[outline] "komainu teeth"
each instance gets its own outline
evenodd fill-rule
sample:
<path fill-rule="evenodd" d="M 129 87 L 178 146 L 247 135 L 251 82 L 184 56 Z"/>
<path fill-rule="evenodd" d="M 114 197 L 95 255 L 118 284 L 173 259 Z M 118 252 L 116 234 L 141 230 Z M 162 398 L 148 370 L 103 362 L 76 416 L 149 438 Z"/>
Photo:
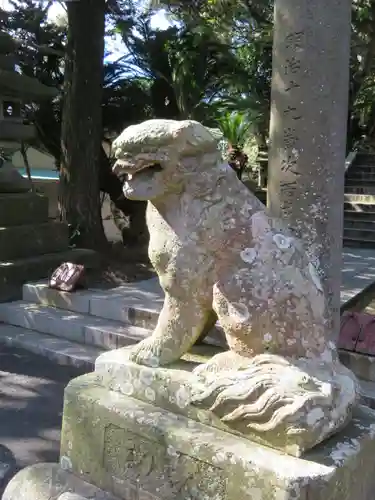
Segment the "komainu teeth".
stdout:
<path fill-rule="evenodd" d="M 157 171 L 161 171 L 161 166 L 157 163 L 153 163 L 146 165 L 136 167 L 136 166 L 123 159 L 117 159 L 115 164 L 115 168 L 117 167 L 119 173 L 126 174 L 129 181 L 138 173 L 149 168 Z"/>
<path fill-rule="evenodd" d="M 128 166 L 128 163 L 126 161 L 119 159 L 115 162 L 119 165 L 122 166 Z"/>

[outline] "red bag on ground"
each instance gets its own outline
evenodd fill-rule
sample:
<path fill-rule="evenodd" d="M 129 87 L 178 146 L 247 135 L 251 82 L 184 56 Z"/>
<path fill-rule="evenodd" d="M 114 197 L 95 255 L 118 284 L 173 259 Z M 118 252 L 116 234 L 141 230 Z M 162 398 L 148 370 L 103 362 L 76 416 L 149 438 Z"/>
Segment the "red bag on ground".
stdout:
<path fill-rule="evenodd" d="M 358 312 L 347 312 L 342 315 L 340 333 L 338 343 L 338 348 L 369 355 L 375 355 L 375 316 L 366 313 Z"/>
<path fill-rule="evenodd" d="M 49 281 L 48 285 L 50 288 L 66 292 L 72 292 L 79 288 L 82 288 L 83 286 L 84 273 L 85 269 L 83 265 L 67 262 L 60 265 L 52 274 Z"/>

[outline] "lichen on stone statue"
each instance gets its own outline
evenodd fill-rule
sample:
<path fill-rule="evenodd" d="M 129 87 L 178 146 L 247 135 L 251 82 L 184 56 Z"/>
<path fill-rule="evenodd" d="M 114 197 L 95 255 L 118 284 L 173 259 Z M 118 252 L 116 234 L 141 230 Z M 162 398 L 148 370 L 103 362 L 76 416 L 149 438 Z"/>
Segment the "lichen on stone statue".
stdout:
<path fill-rule="evenodd" d="M 215 312 L 226 335 L 229 350 L 216 355 L 207 363 L 197 367 L 190 378 L 190 404 L 212 412 L 236 431 L 245 435 L 260 434 L 269 445 L 286 442 L 285 451 L 298 456 L 350 422 L 352 409 L 357 401 L 357 383 L 353 374 L 339 362 L 327 316 L 327 303 L 316 263 L 311 262 L 303 242 L 297 238 L 284 222 L 270 216 L 261 202 L 247 189 L 228 165 L 222 163 L 216 140 L 204 126 L 193 121 L 151 120 L 128 128 L 114 141 L 115 171 L 127 175 L 123 193 L 130 199 L 148 200 L 147 220 L 150 236 L 149 255 L 165 294 L 165 301 L 153 334 L 132 348 L 129 356 L 133 362 L 154 367 L 167 366 L 181 358 L 209 326 Z"/>

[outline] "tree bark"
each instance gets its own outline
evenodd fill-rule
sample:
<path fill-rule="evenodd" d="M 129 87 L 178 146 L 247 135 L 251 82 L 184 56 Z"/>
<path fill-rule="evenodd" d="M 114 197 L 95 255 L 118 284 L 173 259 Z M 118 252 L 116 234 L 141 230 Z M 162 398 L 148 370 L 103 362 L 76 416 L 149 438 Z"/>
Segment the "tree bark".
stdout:
<path fill-rule="evenodd" d="M 101 191 L 109 195 L 111 202 L 111 210 L 113 217 L 113 221 L 116 226 L 121 232 L 124 245 L 131 246 L 147 243 L 148 238 L 148 233 L 145 216 L 146 208 L 146 202 L 131 200 L 127 199 L 123 193 L 122 183 L 118 177 L 112 172 L 112 168 L 109 160 L 103 148 L 101 150 L 101 162 L 99 182 Z M 121 214 L 128 218 L 129 224 L 127 225 Z"/>
<path fill-rule="evenodd" d="M 68 38 L 65 62 L 64 101 L 62 124 L 62 153 L 60 173 L 60 207 L 62 219 L 71 225 L 72 229 L 79 231 L 79 245 L 90 248 L 101 249 L 107 245 L 101 217 L 99 176 L 101 155 L 102 119 L 102 95 L 105 17 L 105 0 L 81 0 L 76 2 L 67 2 L 68 22 Z"/>

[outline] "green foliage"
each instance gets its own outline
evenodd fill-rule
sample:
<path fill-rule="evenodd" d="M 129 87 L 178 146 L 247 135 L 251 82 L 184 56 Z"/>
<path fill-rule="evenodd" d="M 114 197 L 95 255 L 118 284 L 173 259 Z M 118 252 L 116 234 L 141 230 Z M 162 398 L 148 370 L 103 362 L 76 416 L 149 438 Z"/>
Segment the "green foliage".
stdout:
<path fill-rule="evenodd" d="M 220 98 L 225 90 L 225 84 L 230 85 L 230 76 L 236 69 L 236 60 L 226 44 L 220 41 L 211 30 L 203 26 L 190 29 L 186 28 L 179 30 L 178 35 L 167 47 L 170 64 L 172 68 L 172 83 L 181 117 L 194 119 L 205 122 L 212 122 L 214 108 L 211 104 Z"/>
<path fill-rule="evenodd" d="M 229 45 L 238 62 L 236 70 L 232 75 L 231 81 L 222 94 L 221 107 L 247 114 L 248 120 L 252 122 L 258 141 L 264 145 L 268 133 L 272 55 L 272 28 L 273 2 L 268 0 L 194 0 L 187 2 L 180 0 L 155 0 L 150 2 L 152 9 L 165 8 L 174 19 L 178 19 L 186 26 L 207 26 L 220 35 L 220 39 Z M 350 87 L 348 121 L 349 122 L 348 141 L 349 148 L 362 141 L 375 145 L 375 0 L 357 0 L 353 5 L 352 28 L 352 49 L 350 71 Z"/>
<path fill-rule="evenodd" d="M 375 36 L 375 0 L 359 0 L 353 2 L 352 21 L 352 40 L 351 63 L 350 68 L 351 72 L 349 102 L 349 130 L 348 132 L 349 146 L 352 147 L 364 142 L 374 147 L 375 143 Z"/>
<path fill-rule="evenodd" d="M 166 8 L 174 19 L 178 19 L 189 31 L 203 31 L 207 33 L 215 33 L 216 40 L 221 44 L 221 52 L 227 56 L 217 59 L 216 65 L 218 72 L 217 84 L 215 97 L 209 103 L 209 110 L 206 106 L 206 119 L 210 119 L 213 115 L 218 113 L 222 114 L 229 111 L 238 112 L 246 116 L 247 120 L 252 123 L 252 132 L 258 136 L 260 142 L 264 143 L 268 134 L 270 99 L 270 87 L 272 67 L 272 2 L 265 0 L 252 1 L 216 0 L 194 0 L 190 2 L 163 0 L 151 3 L 152 8 Z M 196 50 L 202 50 L 202 44 L 196 44 Z M 185 52 L 181 52 L 182 56 L 186 61 Z"/>
<path fill-rule="evenodd" d="M 232 147 L 236 149 L 242 149 L 249 138 L 249 132 L 251 128 L 251 123 L 246 119 L 245 115 L 240 113 L 235 112 L 227 113 L 225 114 L 217 120 L 220 129 L 224 136 Z"/>
<path fill-rule="evenodd" d="M 105 66 L 103 112 L 105 133 L 115 134 L 128 124 L 154 117 L 181 119 L 192 118 L 214 127 L 217 117 L 240 116 L 251 125 L 248 132 L 254 135 L 259 146 L 264 147 L 268 135 L 272 62 L 273 3 L 269 0 L 149 0 L 149 11 L 140 10 L 138 3 L 131 0 L 107 0 L 107 36 L 120 35 L 124 45 L 124 56 Z M 47 7 L 52 2 L 29 0 L 11 0 L 16 10 L 0 17 L 0 29 L 17 38 L 17 55 L 21 72 L 60 90 L 64 75 L 63 61 L 66 38 L 66 27 L 64 23 L 54 24 L 47 20 Z M 365 138 L 366 142 L 375 142 L 375 0 L 358 0 L 353 3 L 351 72 L 348 121 L 350 147 Z M 59 142 L 60 100 L 56 98 L 29 110 L 36 120 L 44 142 L 56 152 Z M 151 14 L 161 8 L 166 9 L 170 18 L 175 24 L 166 30 L 152 29 Z"/>

